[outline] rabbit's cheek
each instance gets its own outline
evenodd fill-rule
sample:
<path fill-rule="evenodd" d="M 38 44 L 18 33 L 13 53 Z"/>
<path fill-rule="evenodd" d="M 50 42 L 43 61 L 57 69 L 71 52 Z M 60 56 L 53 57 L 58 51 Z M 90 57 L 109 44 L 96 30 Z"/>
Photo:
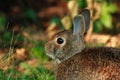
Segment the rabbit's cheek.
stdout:
<path fill-rule="evenodd" d="M 61 60 L 59 61 L 63 60 L 64 57 L 63 50 L 64 49 L 61 48 L 54 50 L 55 56 L 55 58 Z"/>
<path fill-rule="evenodd" d="M 59 56 L 60 55 L 62 51 L 60 47 L 59 46 L 55 46 L 54 49 L 55 56 Z"/>

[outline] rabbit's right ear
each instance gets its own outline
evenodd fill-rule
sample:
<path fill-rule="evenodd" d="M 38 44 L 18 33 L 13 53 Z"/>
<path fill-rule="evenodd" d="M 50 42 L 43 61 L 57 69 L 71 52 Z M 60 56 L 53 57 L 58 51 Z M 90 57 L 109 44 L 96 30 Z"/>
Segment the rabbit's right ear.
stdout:
<path fill-rule="evenodd" d="M 83 34 L 89 29 L 90 19 L 90 11 L 86 9 L 84 10 L 80 13 L 80 15 L 75 16 L 73 20 L 73 35 L 79 35 L 77 34 L 81 35 L 85 35 Z"/>

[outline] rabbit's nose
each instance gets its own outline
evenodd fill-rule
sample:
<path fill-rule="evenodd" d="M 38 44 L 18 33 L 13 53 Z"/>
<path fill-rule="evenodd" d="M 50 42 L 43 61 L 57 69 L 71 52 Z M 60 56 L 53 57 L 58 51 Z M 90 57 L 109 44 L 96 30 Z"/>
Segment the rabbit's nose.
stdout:
<path fill-rule="evenodd" d="M 46 54 L 49 54 L 51 51 L 51 43 L 49 42 L 48 41 L 45 45 L 45 50 Z"/>
<path fill-rule="evenodd" d="M 45 45 L 45 51 L 47 54 L 49 47 L 48 43 L 47 42 Z"/>

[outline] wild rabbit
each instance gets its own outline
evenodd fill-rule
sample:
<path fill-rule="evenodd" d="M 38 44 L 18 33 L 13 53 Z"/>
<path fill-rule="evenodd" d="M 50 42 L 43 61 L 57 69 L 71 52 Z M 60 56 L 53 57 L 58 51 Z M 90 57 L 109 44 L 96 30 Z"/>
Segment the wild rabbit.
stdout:
<path fill-rule="evenodd" d="M 57 62 L 58 64 L 56 71 L 56 80 L 120 80 L 120 50 L 116 48 L 105 47 L 97 48 L 85 48 L 84 37 L 85 32 L 88 30 L 90 22 L 90 14 L 89 10 L 85 9 L 78 15 L 74 17 L 73 22 L 73 31 L 69 31 L 67 30 L 60 32 L 55 35 L 45 44 L 45 48 L 46 54 Z"/>

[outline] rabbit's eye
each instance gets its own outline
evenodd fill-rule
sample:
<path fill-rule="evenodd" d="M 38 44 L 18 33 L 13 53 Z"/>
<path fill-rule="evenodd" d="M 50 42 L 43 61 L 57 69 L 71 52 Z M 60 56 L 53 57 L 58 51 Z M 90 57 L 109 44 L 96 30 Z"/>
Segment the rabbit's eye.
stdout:
<path fill-rule="evenodd" d="M 62 44 L 64 41 L 62 38 L 58 38 L 57 41 L 58 44 Z"/>

